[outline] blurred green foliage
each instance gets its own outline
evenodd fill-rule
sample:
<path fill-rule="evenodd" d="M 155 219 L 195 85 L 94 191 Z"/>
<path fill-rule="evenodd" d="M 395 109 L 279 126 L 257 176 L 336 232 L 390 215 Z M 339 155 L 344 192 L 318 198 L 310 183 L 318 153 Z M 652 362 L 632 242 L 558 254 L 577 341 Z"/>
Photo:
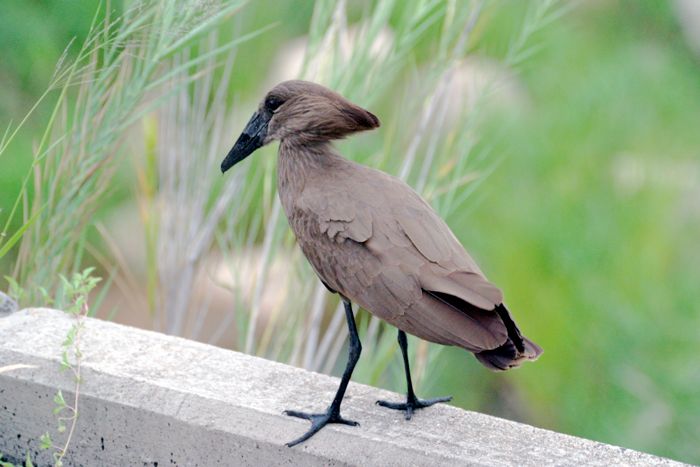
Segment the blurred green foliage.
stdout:
<path fill-rule="evenodd" d="M 433 373 L 438 377 L 422 385 L 421 395 L 428 397 L 452 391 L 457 405 L 529 422 L 547 428 L 699 463 L 700 377 L 700 306 L 697 299 L 700 281 L 700 62 L 684 41 L 670 2 L 643 1 L 584 1 L 535 36 L 539 50 L 516 71 L 529 103 L 524 110 L 491 112 L 483 127 L 483 144 L 491 145 L 489 164 L 497 164 L 462 211 L 448 221 L 494 282 L 500 285 L 524 333 L 543 346 L 546 354 L 536 363 L 506 374 L 490 375 L 458 349 L 445 349 Z M 0 23 L 0 123 L 16 122 L 45 87 L 66 44 L 75 36 L 79 42 L 85 37 L 94 9 L 92 0 L 4 2 Z M 241 48 L 232 81 L 237 93 L 255 95 L 279 44 L 307 31 L 313 3 L 263 0 L 248 6 L 233 26 L 248 32 L 277 21 L 277 26 Z M 501 57 L 528 2 L 506 2 L 484 10 L 492 21 L 475 36 L 488 53 Z M 31 160 L 31 146 L 39 136 L 28 130 L 16 141 L 0 162 L 0 208 L 5 209 L 14 199 Z M 38 113 L 28 127 L 40 133 L 45 115 Z M 416 61 L 430 60 L 430 50 L 417 48 Z M 122 2 L 111 3 L 118 12 Z"/>
<path fill-rule="evenodd" d="M 700 62 L 687 46 L 668 2 L 595 2 L 581 7 L 548 28 L 540 36 L 541 51 L 528 60 L 520 75 L 531 99 L 531 109 L 517 115 L 500 115 L 491 121 L 484 140 L 500 142 L 494 152 L 502 156 L 500 165 L 480 188 L 483 199 L 466 218 L 452 224 L 466 245 L 470 245 L 492 278 L 503 287 L 509 304 L 523 323 L 523 330 L 546 349 L 538 364 L 504 377 L 523 392 L 529 411 L 523 415 L 551 428 L 695 462 L 700 461 L 700 396 L 700 366 L 694 362 L 700 352 L 700 306 L 697 301 L 700 279 Z"/>

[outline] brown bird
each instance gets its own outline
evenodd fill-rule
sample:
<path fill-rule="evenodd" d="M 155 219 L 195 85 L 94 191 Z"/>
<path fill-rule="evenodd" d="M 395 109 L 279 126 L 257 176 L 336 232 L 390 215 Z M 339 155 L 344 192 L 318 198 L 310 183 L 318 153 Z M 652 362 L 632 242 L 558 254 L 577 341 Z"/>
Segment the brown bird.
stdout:
<path fill-rule="evenodd" d="M 268 93 L 221 165 L 224 172 L 262 146 L 274 140 L 280 140 L 278 163 L 278 187 L 280 199 L 300 247 L 324 285 L 343 299 L 349 331 L 349 358 L 335 397 L 325 413 L 313 414 L 288 410 L 285 414 L 310 420 L 312 425 L 308 432 L 287 445 L 292 446 L 307 440 L 328 423 L 357 424 L 340 416 L 340 405 L 361 349 L 352 309 L 352 301 L 398 328 L 398 341 L 402 352 L 407 384 L 407 399 L 405 403 L 378 401 L 381 406 L 404 411 L 408 420 L 414 411 L 452 398 L 418 399 L 413 391 L 407 354 L 406 332 L 435 343 L 459 346 L 473 353 L 482 364 L 493 370 L 506 370 L 520 365 L 523 361 L 536 359 L 543 351 L 540 347 L 522 335 L 503 303 L 503 293 L 488 280 L 445 223 L 415 191 L 402 181 L 385 173 L 345 159 L 335 151 L 330 142 L 356 132 L 377 128 L 381 124 L 376 116 L 321 85 L 295 80 L 281 83 Z"/>

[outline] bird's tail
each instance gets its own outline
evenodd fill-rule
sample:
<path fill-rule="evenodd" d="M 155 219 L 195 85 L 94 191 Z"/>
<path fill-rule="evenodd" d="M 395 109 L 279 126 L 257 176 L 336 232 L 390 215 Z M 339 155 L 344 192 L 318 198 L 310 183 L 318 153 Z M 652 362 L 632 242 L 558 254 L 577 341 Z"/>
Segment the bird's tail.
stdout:
<path fill-rule="evenodd" d="M 501 304 L 495 309 L 506 326 L 508 338 L 504 344 L 494 349 L 486 350 L 475 354 L 476 358 L 486 367 L 496 371 L 504 371 L 513 368 L 519 367 L 524 361 L 531 360 L 536 360 L 543 352 L 542 348 L 521 334 L 506 308 Z"/>

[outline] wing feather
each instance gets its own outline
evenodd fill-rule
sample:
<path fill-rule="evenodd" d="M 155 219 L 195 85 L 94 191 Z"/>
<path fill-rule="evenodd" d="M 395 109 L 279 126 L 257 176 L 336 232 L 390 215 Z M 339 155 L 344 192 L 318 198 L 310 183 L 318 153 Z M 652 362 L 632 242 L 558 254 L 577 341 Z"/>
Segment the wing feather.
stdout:
<path fill-rule="evenodd" d="M 403 182 L 369 168 L 361 168 L 365 183 L 355 187 L 346 186 L 346 180 L 359 180 L 358 175 L 329 177 L 307 185 L 296 204 L 306 222 L 314 225 L 311 230 L 318 233 L 301 245 L 321 279 L 331 287 L 383 319 L 406 331 L 434 342 L 461 346 L 475 352 L 497 348 L 508 338 L 504 323 L 493 309 L 503 300 L 501 291 L 489 282 L 444 222 L 421 197 Z"/>

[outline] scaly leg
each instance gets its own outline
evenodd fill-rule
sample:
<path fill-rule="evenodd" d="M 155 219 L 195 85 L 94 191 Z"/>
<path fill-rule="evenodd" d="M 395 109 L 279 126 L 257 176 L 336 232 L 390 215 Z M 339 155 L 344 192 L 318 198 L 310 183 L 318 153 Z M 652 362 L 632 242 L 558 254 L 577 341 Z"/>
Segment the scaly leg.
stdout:
<path fill-rule="evenodd" d="M 331 404 L 325 413 L 318 414 L 314 414 L 290 410 L 283 411 L 285 415 L 306 419 L 311 421 L 311 427 L 304 435 L 297 439 L 288 443 L 287 446 L 292 447 L 307 440 L 315 434 L 327 424 L 332 423 L 336 423 L 354 426 L 358 426 L 360 423 L 342 418 L 340 414 L 340 406 L 353 371 L 356 364 L 359 359 L 362 349 L 353 314 L 351 303 L 344 299 L 345 312 L 349 331 L 349 354 L 347 364 L 341 379 L 341 383 Z"/>
<path fill-rule="evenodd" d="M 413 389 L 407 352 L 407 338 L 404 331 L 398 330 L 398 342 L 402 352 L 405 371 L 407 384 L 407 399 L 406 403 L 394 403 L 382 400 L 377 401 L 377 405 L 396 410 L 403 410 L 405 413 L 405 419 L 410 420 L 415 410 L 431 406 L 437 403 L 450 401 L 453 396 L 442 397 L 424 400 L 418 399 L 415 394 Z"/>

